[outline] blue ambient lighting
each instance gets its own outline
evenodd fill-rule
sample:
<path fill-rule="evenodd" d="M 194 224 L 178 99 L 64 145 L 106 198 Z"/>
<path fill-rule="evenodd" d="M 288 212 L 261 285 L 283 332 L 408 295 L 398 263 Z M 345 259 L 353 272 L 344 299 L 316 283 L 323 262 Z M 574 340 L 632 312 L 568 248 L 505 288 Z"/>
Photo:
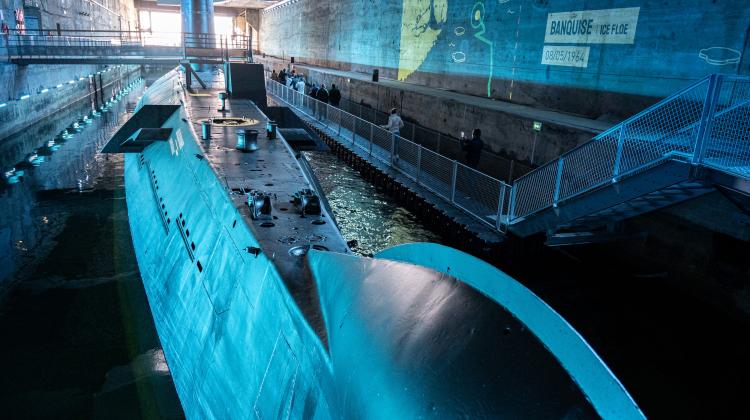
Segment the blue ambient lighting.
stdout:
<path fill-rule="evenodd" d="M 19 98 L 22 100 L 28 99 L 31 96 L 27 94 L 25 95 L 23 95 Z"/>
<path fill-rule="evenodd" d="M 42 95 L 44 93 L 46 93 L 50 90 L 47 88 L 43 89 L 41 91 Z"/>

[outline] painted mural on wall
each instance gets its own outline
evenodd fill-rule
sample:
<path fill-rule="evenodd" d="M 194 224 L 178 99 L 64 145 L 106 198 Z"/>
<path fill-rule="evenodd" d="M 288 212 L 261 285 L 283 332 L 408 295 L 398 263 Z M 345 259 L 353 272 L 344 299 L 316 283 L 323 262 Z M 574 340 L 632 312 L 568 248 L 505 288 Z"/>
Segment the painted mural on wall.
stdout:
<path fill-rule="evenodd" d="M 446 20 L 447 0 L 418 0 L 414 1 L 404 0 L 402 8 L 402 14 L 398 79 L 403 80 L 420 67 L 434 46 L 442 30 Z"/>
<path fill-rule="evenodd" d="M 658 2 L 604 0 L 600 1 L 498 0 L 458 0 L 426 1 L 404 0 L 398 78 L 406 81 L 415 71 L 487 77 L 487 96 L 498 96 L 512 99 L 514 82 L 543 83 L 648 95 L 665 95 L 700 77 L 715 72 L 736 73 L 741 71 L 743 56 L 747 51 L 747 32 L 750 28 L 750 2 L 740 0 L 719 2 L 677 1 Z M 493 79 L 509 80 L 502 91 L 493 87 Z M 643 82 L 644 78 L 660 79 L 659 86 Z M 425 28 L 425 32 L 415 33 L 414 28 Z"/>
<path fill-rule="evenodd" d="M 747 73 L 750 68 L 750 0 L 664 0 L 659 2 L 644 0 L 396 0 L 301 0 L 264 13 L 261 44 L 266 53 L 279 56 L 309 57 L 318 63 L 346 63 L 398 70 L 395 77 L 401 80 L 420 82 L 420 73 L 470 77 L 481 80 L 486 96 L 511 100 L 530 84 L 548 85 L 653 96 L 666 96 L 711 73 Z M 288 27 L 292 21 L 295 31 L 274 30 Z"/>

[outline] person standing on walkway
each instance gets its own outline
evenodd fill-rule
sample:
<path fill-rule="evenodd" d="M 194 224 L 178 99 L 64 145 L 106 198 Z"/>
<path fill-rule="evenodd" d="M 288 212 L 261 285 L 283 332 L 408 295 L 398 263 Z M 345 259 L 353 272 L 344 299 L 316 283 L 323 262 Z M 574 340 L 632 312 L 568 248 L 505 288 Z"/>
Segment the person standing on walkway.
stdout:
<path fill-rule="evenodd" d="M 329 101 L 329 93 L 325 86 L 325 84 L 322 84 L 320 88 L 318 90 L 316 96 L 318 100 L 322 102 L 327 104 Z"/>
<path fill-rule="evenodd" d="M 300 75 L 299 79 L 296 85 L 296 90 L 302 94 L 305 94 L 305 80 L 303 75 Z"/>
<path fill-rule="evenodd" d="M 466 153 L 466 162 L 468 166 L 474 169 L 478 168 L 482 150 L 485 145 L 481 139 L 481 129 L 477 128 L 472 131 L 472 138 L 469 140 L 462 139 L 461 143 L 463 151 Z"/>
<path fill-rule="evenodd" d="M 340 102 L 341 98 L 341 93 L 339 89 L 337 88 L 335 84 L 332 84 L 331 89 L 329 92 L 330 102 L 333 106 L 338 107 L 339 107 Z"/>
<path fill-rule="evenodd" d="M 400 129 L 403 128 L 404 124 L 401 118 L 398 114 L 396 108 L 391 109 L 387 124 L 381 127 L 387 130 L 391 133 L 395 135 L 400 135 Z"/>
<path fill-rule="evenodd" d="M 271 80 L 276 81 L 278 81 L 278 76 L 275 70 L 272 70 L 271 77 L 270 75 Z"/>
<path fill-rule="evenodd" d="M 287 70 L 283 69 L 279 72 L 278 79 L 279 83 L 286 85 L 286 80 L 287 76 L 286 71 Z"/>
<path fill-rule="evenodd" d="M 317 93 L 319 89 L 316 83 L 313 83 L 309 93 L 308 93 L 310 97 L 317 98 Z"/>

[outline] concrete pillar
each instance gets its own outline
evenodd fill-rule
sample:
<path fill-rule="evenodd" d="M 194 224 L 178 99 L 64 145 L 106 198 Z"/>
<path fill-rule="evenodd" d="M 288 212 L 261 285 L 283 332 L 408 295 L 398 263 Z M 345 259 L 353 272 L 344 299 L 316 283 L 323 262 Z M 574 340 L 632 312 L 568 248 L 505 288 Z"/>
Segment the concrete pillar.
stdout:
<path fill-rule="evenodd" d="M 181 0 L 182 31 L 186 33 L 199 34 L 207 34 L 214 35 L 214 7 L 213 0 Z M 208 47 L 213 47 L 212 44 L 206 45 L 201 42 L 201 46 Z M 213 43 L 213 37 L 209 40 Z M 194 36 L 192 39 L 197 40 Z"/>

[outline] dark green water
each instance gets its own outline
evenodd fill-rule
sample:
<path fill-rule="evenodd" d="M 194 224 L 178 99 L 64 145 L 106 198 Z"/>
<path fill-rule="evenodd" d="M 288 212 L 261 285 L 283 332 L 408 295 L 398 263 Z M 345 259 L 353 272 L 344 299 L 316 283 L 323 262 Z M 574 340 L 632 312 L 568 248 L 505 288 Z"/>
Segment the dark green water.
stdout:
<path fill-rule="evenodd" d="M 29 153 L 47 154 L 39 165 L 26 167 L 18 183 L 2 186 L 0 197 L 0 334 L 3 339 L 0 354 L 4 366 L 0 381 L 0 403 L 3 418 L 124 418 L 182 418 L 183 414 L 158 340 L 132 248 L 122 178 L 123 162 L 121 156 L 106 156 L 97 153 L 115 129 L 124 121 L 143 90 L 142 86 L 50 153 L 38 148 L 77 119 L 90 112 L 91 104 L 85 101 L 74 105 L 12 137 L 0 141 L 0 163 L 5 171 L 26 159 Z"/>
<path fill-rule="evenodd" d="M 396 204 L 383 193 L 360 176 L 358 172 L 352 169 L 329 152 L 303 152 L 316 175 L 333 211 L 340 230 L 347 241 L 356 241 L 353 251 L 361 255 L 370 256 L 386 248 L 403 243 L 416 242 L 428 242 L 443 243 L 442 239 L 424 226 L 414 214 Z"/>

